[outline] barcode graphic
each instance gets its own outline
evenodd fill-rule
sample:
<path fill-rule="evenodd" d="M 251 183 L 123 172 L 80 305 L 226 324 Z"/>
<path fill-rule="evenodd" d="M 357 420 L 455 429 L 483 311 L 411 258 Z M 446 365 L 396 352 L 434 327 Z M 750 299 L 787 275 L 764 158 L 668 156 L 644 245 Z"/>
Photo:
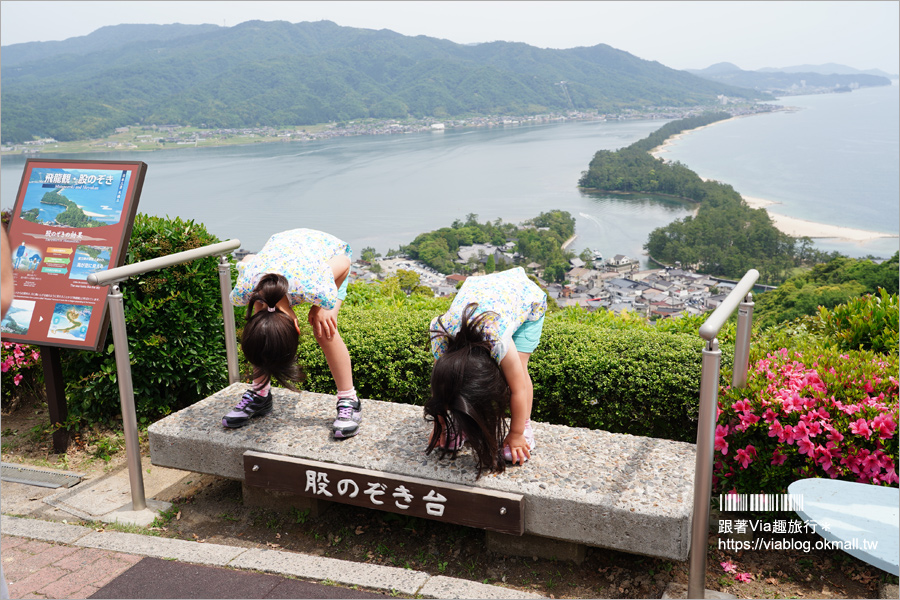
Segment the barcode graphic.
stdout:
<path fill-rule="evenodd" d="M 789 494 L 728 494 L 719 496 L 719 510 L 725 512 L 764 511 L 790 511 L 803 509 L 803 495 Z"/>

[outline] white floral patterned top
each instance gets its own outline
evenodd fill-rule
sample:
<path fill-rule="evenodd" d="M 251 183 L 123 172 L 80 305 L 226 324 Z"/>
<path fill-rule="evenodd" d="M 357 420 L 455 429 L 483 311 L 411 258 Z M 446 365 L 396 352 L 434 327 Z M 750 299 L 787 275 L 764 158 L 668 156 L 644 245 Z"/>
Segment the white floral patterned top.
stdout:
<path fill-rule="evenodd" d="M 487 312 L 495 314 L 486 318 L 484 331 L 492 344 L 491 355 L 499 364 L 507 353 L 514 333 L 527 321 L 537 321 L 545 314 L 547 305 L 545 292 L 528 278 L 523 268 L 518 268 L 482 276 L 473 276 L 466 279 L 453 301 L 447 313 L 432 320 L 430 328 L 433 332 L 441 330 L 441 324 L 452 336 L 459 332 L 463 310 L 470 303 L 475 302 L 479 305 L 472 316 Z M 440 336 L 431 340 L 433 358 L 438 359 L 447 351 L 448 341 Z"/>
<path fill-rule="evenodd" d="M 333 257 L 342 254 L 351 259 L 351 248 L 347 243 L 327 233 L 309 229 L 294 229 L 272 235 L 259 253 L 239 263 L 237 282 L 231 294 L 231 302 L 238 306 L 246 306 L 252 293 L 261 277 L 268 273 L 279 273 L 287 278 L 289 286 L 288 298 L 291 305 L 310 303 L 326 309 L 334 309 L 338 294 L 332 269 L 326 262 Z"/>

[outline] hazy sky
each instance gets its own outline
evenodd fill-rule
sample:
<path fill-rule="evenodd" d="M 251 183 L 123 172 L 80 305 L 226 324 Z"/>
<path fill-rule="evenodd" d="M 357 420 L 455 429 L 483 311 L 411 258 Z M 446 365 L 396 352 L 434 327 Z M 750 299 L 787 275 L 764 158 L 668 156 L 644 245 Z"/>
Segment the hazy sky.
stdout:
<path fill-rule="evenodd" d="M 676 69 L 703 68 L 718 62 L 731 62 L 746 70 L 833 62 L 861 69 L 878 68 L 893 74 L 900 73 L 900 3 L 896 1 L 677 1 L 477 2 L 411 1 L 247 2 L 140 1 L 54 2 L 5 0 L 0 3 L 0 42 L 4 45 L 33 41 L 61 40 L 88 34 L 102 26 L 126 23 L 167 23 L 235 25 L 248 20 L 316 21 L 326 19 L 343 26 L 392 30 L 405 35 L 428 35 L 464 44 L 500 40 L 522 42 L 539 47 L 566 48 L 603 43 Z"/>

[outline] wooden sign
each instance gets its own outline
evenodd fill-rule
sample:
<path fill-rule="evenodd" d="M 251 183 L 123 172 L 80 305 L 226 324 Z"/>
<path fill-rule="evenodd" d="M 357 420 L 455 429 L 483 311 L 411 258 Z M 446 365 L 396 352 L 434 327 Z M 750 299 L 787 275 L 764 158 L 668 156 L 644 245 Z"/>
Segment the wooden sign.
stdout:
<path fill-rule="evenodd" d="M 524 500 L 522 495 L 488 490 L 461 485 L 279 455 L 247 451 L 244 455 L 245 484 L 318 499 L 429 519 L 516 535 L 524 534 Z"/>

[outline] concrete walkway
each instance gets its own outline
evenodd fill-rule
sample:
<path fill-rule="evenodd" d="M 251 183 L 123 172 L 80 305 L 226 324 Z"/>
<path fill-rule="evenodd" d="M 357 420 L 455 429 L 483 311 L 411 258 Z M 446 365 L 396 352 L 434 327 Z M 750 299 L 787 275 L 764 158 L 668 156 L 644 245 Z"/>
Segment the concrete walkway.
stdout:
<path fill-rule="evenodd" d="M 383 594 L 430 598 L 482 598 L 491 599 L 542 598 L 532 593 L 399 568 L 366 564 L 275 550 L 250 549 L 104 530 L 99 532 L 87 527 L 3 515 L 0 519 L 0 555 L 11 598 L 73 598 L 104 597 L 153 598 L 247 598 L 292 597 L 323 598 L 376 597 Z M 183 565 L 201 565 L 215 569 L 169 567 L 157 561 L 143 562 L 146 556 Z M 177 577 L 191 581 L 193 585 L 175 585 L 176 593 L 166 596 L 166 587 L 178 583 Z M 275 574 L 278 578 L 260 578 L 260 573 Z M 358 595 L 364 590 L 377 593 Z"/>

